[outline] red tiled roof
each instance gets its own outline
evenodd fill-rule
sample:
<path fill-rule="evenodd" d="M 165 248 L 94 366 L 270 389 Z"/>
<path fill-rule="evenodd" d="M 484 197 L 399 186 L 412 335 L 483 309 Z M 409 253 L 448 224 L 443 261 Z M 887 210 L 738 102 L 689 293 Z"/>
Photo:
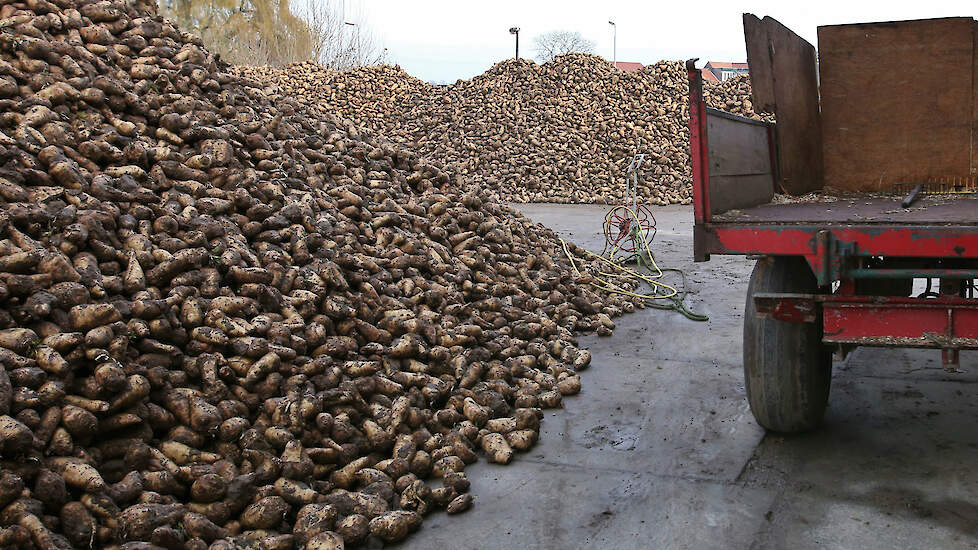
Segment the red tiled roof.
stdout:
<path fill-rule="evenodd" d="M 715 62 L 711 61 L 707 63 L 707 67 L 718 68 L 726 68 L 747 69 L 749 64 L 745 63 L 716 62 Z"/>
<path fill-rule="evenodd" d="M 636 62 L 616 62 L 615 65 L 617 68 L 625 72 L 632 72 L 640 69 L 644 66 L 640 63 Z"/>
<path fill-rule="evenodd" d="M 701 69 L 702 76 L 704 81 L 714 83 L 719 83 L 719 79 L 707 68 Z"/>

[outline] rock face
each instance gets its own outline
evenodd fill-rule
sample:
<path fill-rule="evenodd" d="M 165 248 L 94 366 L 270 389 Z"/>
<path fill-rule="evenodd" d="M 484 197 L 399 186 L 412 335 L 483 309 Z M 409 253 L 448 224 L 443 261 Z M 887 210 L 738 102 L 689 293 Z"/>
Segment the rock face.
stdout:
<path fill-rule="evenodd" d="M 576 275 L 555 235 L 410 151 L 332 115 L 334 108 L 266 94 L 258 82 L 230 74 L 199 42 L 156 15 L 155 4 L 136 1 L 31 0 L 0 5 L 0 419 L 0 547 L 67 548 L 342 548 L 373 536 L 390 542 L 407 536 L 431 509 L 467 510 L 465 469 L 482 448 L 500 463 L 536 442 L 542 407 L 560 407 L 561 396 L 576 393 L 591 354 L 574 346 L 575 331 L 611 332 L 613 317 L 634 308 L 633 303 L 591 289 L 589 277 Z M 569 246 L 584 264 L 583 250 Z"/>
<path fill-rule="evenodd" d="M 541 66 L 527 60 L 501 62 L 480 76 L 445 87 L 426 84 L 394 66 L 367 67 L 345 72 L 328 71 L 313 63 L 300 63 L 281 70 L 267 67 L 240 67 L 239 72 L 264 82 L 270 88 L 300 101 L 325 105 L 339 115 L 418 151 L 425 158 L 445 164 L 501 200 L 514 202 L 619 203 L 624 201 L 625 171 L 635 153 L 645 153 L 640 194 L 645 203 L 662 204 L 691 202 L 687 119 L 688 89 L 686 72 L 681 62 L 662 62 L 625 74 L 598 56 L 569 53 Z M 709 106 L 756 118 L 751 105 L 749 79 L 738 77 L 705 89 Z"/>

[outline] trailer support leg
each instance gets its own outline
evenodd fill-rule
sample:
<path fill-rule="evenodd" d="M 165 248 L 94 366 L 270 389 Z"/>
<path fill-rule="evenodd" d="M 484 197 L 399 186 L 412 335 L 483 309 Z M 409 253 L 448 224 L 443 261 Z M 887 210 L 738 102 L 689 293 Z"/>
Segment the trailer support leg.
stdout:
<path fill-rule="evenodd" d="M 959 372 L 959 349 L 955 348 L 943 348 L 941 351 L 943 368 L 946 372 L 953 373 Z"/>

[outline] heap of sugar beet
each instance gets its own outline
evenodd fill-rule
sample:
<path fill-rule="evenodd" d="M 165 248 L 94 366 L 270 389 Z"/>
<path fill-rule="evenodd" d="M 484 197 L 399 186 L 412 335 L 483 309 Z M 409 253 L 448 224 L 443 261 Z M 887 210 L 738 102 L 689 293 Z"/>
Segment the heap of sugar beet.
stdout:
<path fill-rule="evenodd" d="M 588 277 L 575 274 L 555 235 L 402 147 L 350 126 L 326 108 L 266 94 L 259 83 L 233 75 L 199 43 L 157 15 L 153 1 L 25 0 L 0 5 L 0 400 L 0 548 L 326 549 L 405 538 L 431 510 L 465 511 L 472 502 L 464 469 L 479 456 L 504 464 L 536 442 L 542 408 L 560 407 L 562 396 L 576 394 L 591 354 L 575 347 L 575 331 L 611 332 L 613 318 L 635 305 L 592 289 Z"/>
<path fill-rule="evenodd" d="M 620 204 L 625 201 L 626 169 L 637 152 L 646 155 L 640 171 L 640 201 L 651 204 L 690 203 L 692 198 L 688 135 L 688 86 L 686 70 L 681 62 L 665 61 L 625 74 L 599 56 L 569 53 L 540 66 L 529 60 L 503 60 L 484 74 L 443 87 L 420 82 L 396 66 L 369 66 L 346 71 L 331 71 L 309 61 L 280 69 L 265 67 L 239 67 L 234 70 L 264 83 L 270 89 L 309 104 L 325 105 L 332 112 L 415 150 L 425 158 L 448 166 L 500 200 L 516 202 L 600 203 Z M 748 78 L 741 76 L 704 88 L 709 106 L 754 118 Z"/>

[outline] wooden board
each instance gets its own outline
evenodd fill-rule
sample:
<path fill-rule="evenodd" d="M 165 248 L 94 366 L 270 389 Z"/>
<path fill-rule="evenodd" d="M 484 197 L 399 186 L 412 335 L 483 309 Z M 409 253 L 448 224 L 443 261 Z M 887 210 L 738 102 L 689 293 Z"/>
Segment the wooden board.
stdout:
<path fill-rule="evenodd" d="M 864 24 L 826 26 L 818 28 L 825 173 L 827 185 L 848 190 L 870 190 L 887 189 L 898 182 L 975 174 L 977 160 L 974 139 L 976 113 L 974 80 L 978 72 L 975 56 L 976 24 L 970 17 Z"/>
<path fill-rule="evenodd" d="M 774 194 L 774 185 L 768 141 L 768 126 L 724 113 L 717 113 L 711 109 L 707 113 L 708 156 L 710 204 L 713 213 L 759 205 L 770 201 Z"/>
<path fill-rule="evenodd" d="M 769 38 L 767 30 L 761 20 L 752 14 L 743 14 L 743 20 L 746 46 L 754 110 L 758 112 L 773 112 L 776 105 L 773 68 L 769 48 Z"/>
<path fill-rule="evenodd" d="M 973 48 L 972 52 L 973 62 L 973 67 L 972 90 L 973 98 L 972 102 L 973 108 L 971 130 L 971 152 L 970 175 L 973 176 L 978 174 L 978 21 L 974 21 L 972 26 L 973 42 Z"/>
<path fill-rule="evenodd" d="M 758 86 L 753 93 L 755 105 L 760 109 L 774 112 L 777 119 L 778 180 L 779 188 L 790 194 L 802 194 L 823 188 L 823 168 L 816 56 L 814 47 L 773 18 L 759 19 L 751 14 L 744 14 L 744 25 L 752 87 Z M 753 84 L 756 77 L 758 84 Z"/>
<path fill-rule="evenodd" d="M 818 225 L 843 224 L 919 225 L 978 225 L 978 197 L 971 195 L 943 196 L 923 196 L 909 209 L 899 208 L 902 196 L 880 197 L 878 193 L 863 195 L 856 193 L 831 202 L 770 203 L 715 215 L 711 221 L 716 224 L 727 223 L 752 224 L 769 223 L 785 226 L 813 224 Z"/>
<path fill-rule="evenodd" d="M 710 178 L 719 175 L 771 174 L 771 161 L 767 135 L 769 127 L 761 123 L 709 109 L 707 113 L 707 129 L 709 153 L 709 174 Z"/>

